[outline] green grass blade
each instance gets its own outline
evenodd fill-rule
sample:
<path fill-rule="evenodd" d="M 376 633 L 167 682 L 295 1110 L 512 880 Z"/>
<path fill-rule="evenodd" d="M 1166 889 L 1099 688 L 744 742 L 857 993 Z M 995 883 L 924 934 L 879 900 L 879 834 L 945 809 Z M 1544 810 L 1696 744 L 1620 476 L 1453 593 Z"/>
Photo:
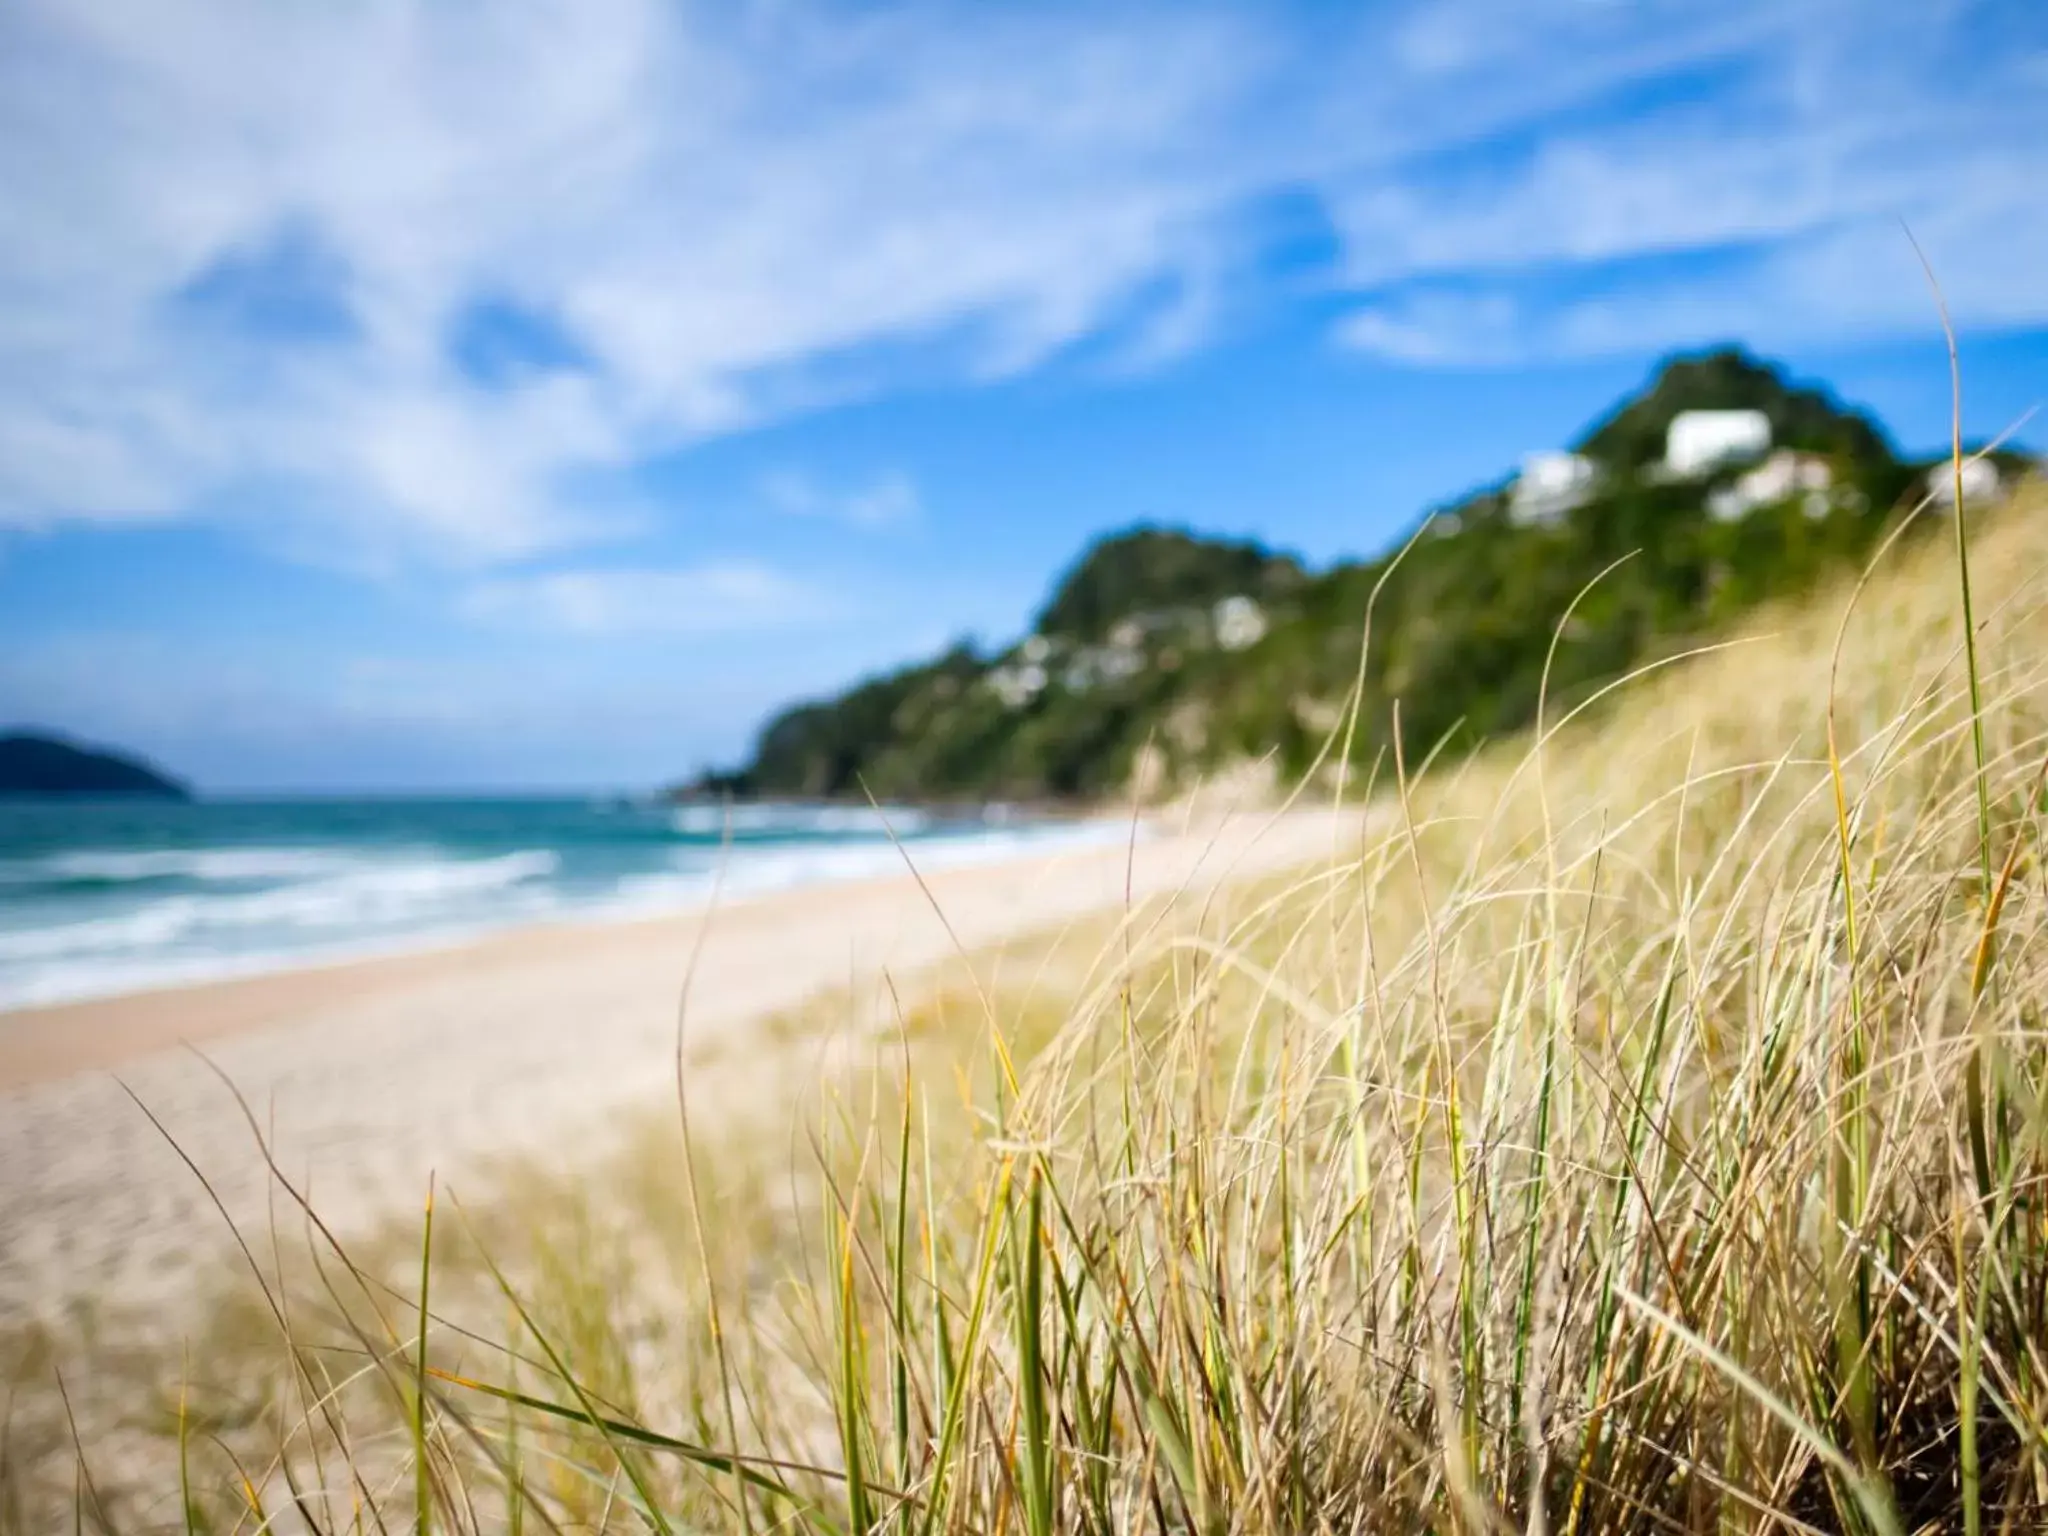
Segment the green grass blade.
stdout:
<path fill-rule="evenodd" d="M 1051 1536 L 1053 1525 L 1053 1450 L 1045 1391 L 1044 1318 L 1044 1240 L 1040 1186 L 1042 1174 L 1034 1161 L 1027 1182 L 1025 1224 L 1014 1235 L 1022 1247 L 1022 1288 L 1016 1305 L 1025 1461 L 1023 1482 L 1027 1532 L 1032 1536 Z"/>
<path fill-rule="evenodd" d="M 434 1198 L 433 1179 L 430 1175 L 425 1205 L 421 1247 L 417 1333 L 415 1343 L 412 1431 L 414 1458 L 415 1530 L 422 1536 L 428 1536 L 432 1528 L 433 1504 L 433 1480 L 427 1435 L 429 1314 Z"/>
<path fill-rule="evenodd" d="M 803 1508 L 813 1522 L 823 1519 L 826 1511 L 762 1467 L 779 1467 L 833 1480 L 841 1476 L 830 1469 L 736 1455 L 707 1448 L 603 1414 L 581 1404 L 570 1406 L 435 1367 L 428 1372 L 436 1380 L 572 1423 L 594 1428 L 608 1437 L 673 1454 L 707 1470 L 738 1477 L 759 1490 Z M 886 1497 L 908 1499 L 902 1490 L 878 1489 Z"/>

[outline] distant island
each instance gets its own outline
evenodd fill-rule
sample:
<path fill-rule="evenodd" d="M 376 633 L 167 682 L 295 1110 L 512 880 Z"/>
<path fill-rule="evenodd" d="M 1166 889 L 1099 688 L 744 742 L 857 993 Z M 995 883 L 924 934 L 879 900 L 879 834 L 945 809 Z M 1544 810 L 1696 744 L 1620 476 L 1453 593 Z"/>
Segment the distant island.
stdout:
<path fill-rule="evenodd" d="M 1569 446 L 1533 452 L 1503 477 L 1427 514 L 1412 546 L 1315 570 L 1288 553 L 1172 527 L 1140 526 L 1100 539 L 1063 575 L 1026 635 L 993 652 L 962 642 L 937 656 L 788 709 L 766 723 L 749 762 L 680 788 L 678 795 L 1046 803 L 1166 795 L 1206 773 L 1263 758 L 1282 779 L 1304 773 L 1345 720 L 1344 702 L 1360 673 L 1362 626 L 1376 587 L 1364 709 L 1347 737 L 1360 772 L 1387 758 L 1396 719 L 1410 766 L 1433 751 L 1454 753 L 1533 720 L 1548 660 L 1551 709 L 1569 708 L 1626 672 L 1867 558 L 1901 515 L 1930 496 L 1945 509 L 1953 482 L 1946 460 L 1906 459 L 1869 414 L 1737 347 L 1667 358 L 1639 393 L 1618 403 Z M 2023 454 L 1999 450 L 1966 465 L 1965 500 L 1988 503 L 2037 466 Z"/>
<path fill-rule="evenodd" d="M 14 732 L 0 735 L 0 798 L 31 797 L 133 797 L 180 801 L 192 798 L 188 787 L 132 756 L 103 748 L 85 746 L 41 733 Z"/>

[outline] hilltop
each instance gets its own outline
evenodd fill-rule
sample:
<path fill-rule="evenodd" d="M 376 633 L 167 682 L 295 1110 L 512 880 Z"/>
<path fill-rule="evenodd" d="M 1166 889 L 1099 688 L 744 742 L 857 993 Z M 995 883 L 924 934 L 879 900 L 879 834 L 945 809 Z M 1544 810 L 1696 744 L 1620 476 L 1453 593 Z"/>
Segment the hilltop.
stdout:
<path fill-rule="evenodd" d="M 88 747 L 39 733 L 17 732 L 0 735 L 0 797 L 94 796 L 189 800 L 190 789 L 136 758 L 103 748 Z"/>
<path fill-rule="evenodd" d="M 764 796 L 1083 800 L 1131 790 L 1158 794 L 1231 762 L 1271 754 L 1282 776 L 1306 770 L 1334 726 L 1360 666 L 1361 621 L 1381 581 L 1366 669 L 1370 698 L 1398 701 L 1403 744 L 1410 754 L 1462 749 L 1531 720 L 1553 638 L 1552 695 L 1566 705 L 1620 674 L 1867 555 L 1897 515 L 1924 495 L 1930 464 L 1903 459 L 1873 416 L 1739 348 L 1669 358 L 1644 387 L 1589 426 L 1568 452 L 1533 455 L 1523 468 L 1430 513 L 1408 549 L 1314 571 L 1283 551 L 1148 525 L 1104 537 L 1067 569 L 1024 637 L 988 654 L 966 644 L 776 715 L 743 768 L 703 778 L 695 789 Z M 1392 718 L 1385 711 L 1360 721 L 1350 750 L 1367 764 L 1391 741 Z M 2025 471 L 2021 455 L 1992 454 L 1972 492 Z"/>

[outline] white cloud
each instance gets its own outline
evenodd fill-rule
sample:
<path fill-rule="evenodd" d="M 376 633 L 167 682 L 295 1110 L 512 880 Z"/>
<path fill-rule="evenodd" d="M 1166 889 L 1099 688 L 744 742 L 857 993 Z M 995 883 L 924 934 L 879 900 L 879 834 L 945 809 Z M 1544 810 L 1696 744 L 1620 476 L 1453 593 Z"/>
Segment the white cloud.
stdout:
<path fill-rule="evenodd" d="M 757 562 L 731 561 L 668 569 L 579 569 L 501 578 L 478 584 L 467 593 L 463 607 L 474 617 L 587 635 L 646 634 L 719 635 L 786 628 L 844 617 L 845 601 L 807 582 Z"/>
<path fill-rule="evenodd" d="M 771 507 L 790 516 L 833 521 L 861 531 L 876 532 L 898 528 L 918 520 L 923 512 L 922 498 L 913 480 L 899 472 L 890 472 L 868 483 L 841 490 L 826 489 L 801 472 L 786 469 L 767 476 L 762 485 L 763 496 Z"/>
<path fill-rule="evenodd" d="M 2048 248 L 2048 210 L 2017 209 L 1998 197 L 1974 208 L 1963 200 L 1910 224 L 1895 215 L 1829 224 L 1730 255 L 1710 271 L 1625 267 L 1604 281 L 1586 282 L 1567 267 L 1491 271 L 1447 281 L 1420 279 L 1363 306 L 1338 323 L 1341 343 L 1401 361 L 1427 365 L 1502 365 L 1660 349 L 1732 338 L 1782 346 L 1851 337 L 1938 336 L 1939 312 L 1912 242 L 1924 248 L 1951 311 L 1965 327 L 2025 327 L 2048 322 L 2048 298 L 2026 253 Z"/>
<path fill-rule="evenodd" d="M 574 483 L 816 396 L 791 370 L 920 337 L 957 348 L 966 372 L 1025 368 L 1089 329 L 1129 286 L 1175 259 L 1242 172 L 1204 117 L 1227 100 L 1253 51 L 1224 16 L 1169 26 L 1142 18 L 1067 28 L 1017 15 L 962 28 L 892 10 L 831 17 L 802 6 L 696 11 L 645 0 L 577 0 L 512 11 L 419 5 L 282 10 L 218 0 L 47 0 L 0 19 L 0 421 L 0 523 L 165 515 L 249 487 L 310 487 L 359 534 L 467 561 L 512 559 L 586 537 Z M 238 254 L 246 265 L 289 229 L 309 231 L 327 257 L 325 306 L 346 316 L 347 334 L 314 347 L 235 331 L 236 311 L 183 317 L 178 297 Z M 445 343 L 468 306 L 491 298 L 547 314 L 564 327 L 589 365 L 488 383 L 463 374 Z"/>
<path fill-rule="evenodd" d="M 1341 22 L 1273 9 L 940 8 L 553 0 L 515 9 L 391 0 L 350 7 L 265 6 L 250 0 L 20 0 L 0 14 L 0 525 L 232 514 L 318 559 L 503 564 L 592 541 L 651 514 L 631 502 L 633 466 L 703 438 L 897 382 L 969 382 L 1032 368 L 1076 342 L 1135 326 L 1115 356 L 1151 365 L 1201 345 L 1256 276 L 1262 253 L 1242 229 L 1269 194 L 1325 205 L 1344 248 L 1337 284 L 1362 296 L 1348 340 L 1408 359 L 1520 356 L 1791 321 L 1844 334 L 1921 322 L 1917 288 L 1867 259 L 1899 212 L 1929 239 L 1964 323 L 2041 323 L 2047 122 L 2040 59 L 1954 5 L 1732 4 L 1400 0 Z M 465 373 L 451 340 L 487 306 L 550 334 L 527 366 Z M 1757 246 L 1748 275 L 1627 272 L 1627 262 Z M 827 496 L 856 520 L 895 515 L 888 495 L 865 509 Z"/>
<path fill-rule="evenodd" d="M 1427 291 L 1402 295 L 1399 300 L 1358 310 L 1338 323 L 1337 337 L 1344 344 L 1399 361 L 1422 364 L 1504 360 L 1526 335 L 1530 326 L 1511 298 L 1499 293 L 1447 293 Z"/>
<path fill-rule="evenodd" d="M 2048 323 L 2048 296 L 2034 255 L 2048 245 L 2048 207 L 2036 190 L 2048 174 L 2048 99 L 2026 85 L 2029 57 L 1981 35 L 1971 49 L 1960 6 L 1858 14 L 1853 25 L 1825 28 L 1791 7 L 1783 15 L 1800 29 L 1756 53 L 1737 53 L 1718 89 L 1689 92 L 1618 123 L 1579 124 L 1531 137 L 1516 151 L 1423 174 L 1376 178 L 1339 188 L 1332 201 L 1355 284 L 1373 296 L 1338 328 L 1345 343 L 1407 361 L 1488 363 L 1661 347 L 1730 336 L 1780 344 L 1928 332 L 1937 322 L 1902 222 L 1925 244 L 1961 323 L 1984 328 Z"/>

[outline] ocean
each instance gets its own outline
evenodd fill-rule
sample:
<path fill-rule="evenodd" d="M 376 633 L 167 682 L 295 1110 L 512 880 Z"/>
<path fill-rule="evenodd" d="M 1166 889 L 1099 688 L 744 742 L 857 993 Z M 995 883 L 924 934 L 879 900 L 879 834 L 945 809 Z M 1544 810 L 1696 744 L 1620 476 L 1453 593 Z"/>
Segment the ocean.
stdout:
<path fill-rule="evenodd" d="M 904 867 L 891 830 L 920 868 L 938 868 L 1114 834 L 1102 825 L 890 809 L 880 816 L 870 808 L 758 805 L 723 808 L 619 799 L 368 798 L 198 801 L 0 801 L 0 1009 L 101 996 L 165 985 L 443 944 L 523 924 L 651 915 L 698 905 L 710 895 L 723 865 L 723 889 L 729 896 L 887 873 Z"/>

